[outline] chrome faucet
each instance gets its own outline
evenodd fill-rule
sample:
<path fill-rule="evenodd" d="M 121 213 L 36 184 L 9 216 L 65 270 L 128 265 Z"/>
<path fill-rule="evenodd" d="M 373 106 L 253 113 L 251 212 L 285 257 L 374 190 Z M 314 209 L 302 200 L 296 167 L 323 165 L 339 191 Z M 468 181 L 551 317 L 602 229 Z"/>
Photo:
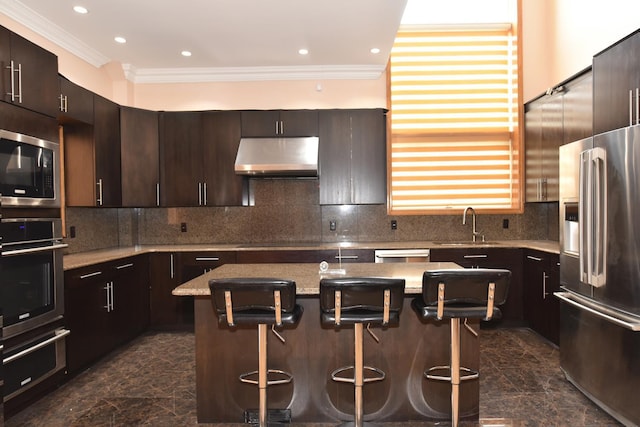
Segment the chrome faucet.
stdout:
<path fill-rule="evenodd" d="M 476 213 L 475 211 L 472 207 L 468 207 L 464 210 L 463 215 L 462 224 L 466 226 L 466 220 L 467 212 L 471 210 L 472 218 L 472 241 L 476 243 L 477 236 L 481 236 L 482 237 L 482 241 L 484 241 L 484 235 L 481 235 L 476 229 Z"/>

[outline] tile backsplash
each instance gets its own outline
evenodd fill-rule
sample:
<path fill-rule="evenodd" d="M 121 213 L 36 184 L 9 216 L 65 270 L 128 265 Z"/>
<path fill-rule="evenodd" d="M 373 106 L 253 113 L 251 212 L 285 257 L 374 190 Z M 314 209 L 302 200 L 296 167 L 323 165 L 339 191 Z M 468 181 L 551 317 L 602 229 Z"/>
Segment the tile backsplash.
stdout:
<path fill-rule="evenodd" d="M 357 242 L 372 241 L 380 242 L 413 241 L 465 240 L 472 238 L 470 225 L 462 226 L 462 211 L 454 215 L 388 216 L 385 205 L 319 205 L 318 180 L 256 179 L 251 183 L 254 206 L 240 207 L 144 208 L 67 208 L 67 233 L 71 226 L 75 226 L 76 238 L 65 238 L 69 253 L 122 246 L 176 244 L 218 244 L 330 242 L 349 241 Z M 524 215 L 477 215 L 477 229 L 489 240 L 558 240 L 558 203 L 536 203 L 526 204 Z M 397 230 L 391 230 L 391 220 L 397 221 Z M 503 229 L 503 219 L 508 219 L 509 228 Z M 335 231 L 330 228 L 330 222 L 335 222 Z M 187 231 L 181 231 L 184 223 Z"/>

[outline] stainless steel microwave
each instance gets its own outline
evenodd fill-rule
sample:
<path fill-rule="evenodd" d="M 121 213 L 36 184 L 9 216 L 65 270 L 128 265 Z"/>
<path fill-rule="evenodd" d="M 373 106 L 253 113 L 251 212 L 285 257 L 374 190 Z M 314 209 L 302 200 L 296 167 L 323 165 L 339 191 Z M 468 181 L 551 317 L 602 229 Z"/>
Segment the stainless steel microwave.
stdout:
<path fill-rule="evenodd" d="M 3 207 L 46 207 L 55 208 L 60 207 L 60 151 L 57 143 L 5 130 L 0 130 L 0 191 Z"/>

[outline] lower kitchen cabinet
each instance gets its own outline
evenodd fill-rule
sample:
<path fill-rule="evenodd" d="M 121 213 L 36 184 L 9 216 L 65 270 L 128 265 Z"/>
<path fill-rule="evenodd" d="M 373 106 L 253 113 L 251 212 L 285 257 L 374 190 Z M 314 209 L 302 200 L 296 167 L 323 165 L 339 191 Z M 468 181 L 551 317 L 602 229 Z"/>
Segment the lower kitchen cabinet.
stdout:
<path fill-rule="evenodd" d="M 453 262 L 467 268 L 499 268 L 511 270 L 512 275 L 506 303 L 500 308 L 502 312 L 502 318 L 490 321 L 490 324 L 509 326 L 524 326 L 523 305 L 523 287 L 522 249 L 514 248 L 474 247 L 464 248 L 432 248 L 430 252 L 430 261 L 437 262 Z"/>
<path fill-rule="evenodd" d="M 532 250 L 525 250 L 523 263 L 524 277 L 524 312 L 525 318 L 531 328 L 555 344 L 559 345 L 559 325 L 560 303 L 553 294 L 559 287 L 559 256 L 555 254 Z"/>
<path fill-rule="evenodd" d="M 153 253 L 149 255 L 150 297 L 150 328 L 155 329 L 193 329 L 193 300 L 186 297 L 179 297 L 172 295 L 172 291 L 182 283 L 179 267 L 179 255 L 175 253 Z"/>
<path fill-rule="evenodd" d="M 137 336 L 148 327 L 149 309 L 148 263 L 145 256 L 138 256 L 66 271 L 65 276 L 65 320 L 67 327 L 71 332 L 67 340 L 67 366 L 70 373 L 76 373 L 121 344 Z"/>

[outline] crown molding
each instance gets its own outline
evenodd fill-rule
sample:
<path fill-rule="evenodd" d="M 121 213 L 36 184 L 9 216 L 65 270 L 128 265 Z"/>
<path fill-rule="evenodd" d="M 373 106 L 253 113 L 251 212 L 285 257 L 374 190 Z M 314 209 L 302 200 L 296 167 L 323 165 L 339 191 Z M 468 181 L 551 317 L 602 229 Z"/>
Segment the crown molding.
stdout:
<path fill-rule="evenodd" d="M 68 32 L 19 2 L 14 0 L 0 0 L 0 9 L 3 14 L 75 55 L 98 68 L 109 62 L 110 59 L 80 40 L 72 36 Z"/>
<path fill-rule="evenodd" d="M 356 79 L 378 79 L 385 70 L 385 65 L 379 66 L 307 66 L 255 67 L 181 68 L 159 68 L 137 69 L 128 64 L 123 64 L 123 68 L 128 79 L 134 83 L 190 83 L 213 82 L 267 81 L 286 80 L 322 80 L 341 79 L 345 80 Z"/>

